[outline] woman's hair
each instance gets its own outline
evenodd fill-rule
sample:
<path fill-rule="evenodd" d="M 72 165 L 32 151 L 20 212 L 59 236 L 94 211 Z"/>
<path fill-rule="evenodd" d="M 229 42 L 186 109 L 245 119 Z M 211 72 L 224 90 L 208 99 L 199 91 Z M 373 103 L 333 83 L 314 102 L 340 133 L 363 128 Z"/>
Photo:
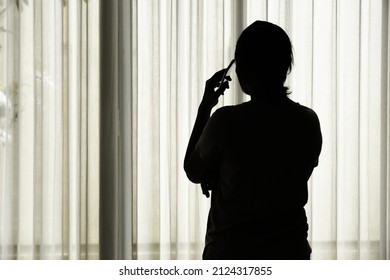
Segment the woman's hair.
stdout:
<path fill-rule="evenodd" d="M 284 83 L 288 73 L 292 70 L 293 60 L 292 46 L 288 36 L 284 30 L 278 26 L 268 22 L 260 21 L 256 21 L 244 30 L 241 34 L 236 45 L 235 55 L 237 74 L 245 79 L 246 83 L 254 90 L 250 94 L 258 88 L 281 89 L 284 93 L 288 94 L 288 88 L 284 87 Z"/>

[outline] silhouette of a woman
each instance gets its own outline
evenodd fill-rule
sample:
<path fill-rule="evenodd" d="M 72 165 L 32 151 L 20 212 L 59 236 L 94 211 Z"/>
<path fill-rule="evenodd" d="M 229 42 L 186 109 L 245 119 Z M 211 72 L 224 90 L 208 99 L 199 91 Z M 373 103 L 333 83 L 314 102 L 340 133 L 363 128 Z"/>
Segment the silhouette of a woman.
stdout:
<path fill-rule="evenodd" d="M 242 91 L 250 96 L 250 101 L 234 106 L 227 106 L 220 108 L 210 117 L 212 108 L 218 103 L 218 98 L 228 87 L 229 77 L 219 86 L 224 70 L 217 72 L 206 83 L 204 95 L 199 107 L 198 113 L 188 146 L 184 162 L 184 168 L 191 181 L 211 190 L 211 205 L 207 224 L 206 243 L 203 254 L 203 259 L 310 259 L 311 249 L 307 240 L 308 224 L 304 207 L 308 199 L 307 182 L 318 162 L 322 144 L 322 139 L 319 121 L 314 111 L 293 101 L 287 96 L 289 92 L 284 83 L 293 63 L 292 47 L 288 36 L 279 26 L 263 21 L 256 21 L 244 30 L 237 41 L 235 53 L 236 72 Z"/>

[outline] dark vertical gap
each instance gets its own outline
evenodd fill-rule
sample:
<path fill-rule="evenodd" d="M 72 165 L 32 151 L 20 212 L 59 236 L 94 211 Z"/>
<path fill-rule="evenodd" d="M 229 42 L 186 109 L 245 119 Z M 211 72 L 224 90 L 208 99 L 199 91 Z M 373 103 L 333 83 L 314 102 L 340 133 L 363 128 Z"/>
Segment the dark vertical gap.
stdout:
<path fill-rule="evenodd" d="M 138 54 L 139 46 L 139 34 L 140 32 L 139 27 L 140 23 L 139 17 L 138 0 L 134 0 L 131 5 L 132 18 L 131 25 L 132 54 L 132 79 L 134 86 L 132 86 L 132 105 L 133 111 L 131 115 L 132 121 L 132 139 L 133 143 L 132 152 L 132 170 L 133 174 L 132 189 L 133 202 L 132 212 L 133 210 L 132 219 L 132 240 L 133 238 L 132 259 L 139 259 L 139 246 L 138 242 L 139 238 L 139 216 L 138 212 L 139 203 L 138 198 L 139 194 L 138 190 L 139 182 L 138 176 L 139 164 L 139 139 L 138 135 L 139 119 L 140 112 L 138 102 L 139 84 L 138 73 L 140 63 Z"/>
<path fill-rule="evenodd" d="M 389 155 L 390 157 L 390 149 L 389 138 L 390 134 L 389 127 L 390 115 L 389 90 L 390 84 L 389 67 L 390 63 L 389 56 L 390 47 L 389 34 L 388 34 L 390 26 L 389 16 L 390 10 L 389 2 L 385 0 L 382 3 L 382 63 L 381 67 L 382 71 L 382 78 L 381 93 L 382 97 L 381 108 L 381 118 L 382 122 L 381 129 L 381 179 L 380 177 L 381 184 L 380 219 L 380 259 L 390 259 L 390 253 L 390 191 L 389 187 L 390 181 L 390 170 L 389 166 L 390 162 Z"/>
<path fill-rule="evenodd" d="M 107 260 L 116 258 L 116 243 L 117 239 L 116 232 L 116 213 L 115 209 L 117 181 L 115 177 L 117 166 L 116 157 L 115 159 L 117 145 L 116 144 L 117 138 L 116 123 L 116 111 L 117 107 L 115 101 L 115 61 L 112 57 L 112 53 L 115 53 L 114 42 L 116 35 L 112 31 L 114 26 L 113 22 L 115 19 L 114 15 L 115 13 L 114 7 L 116 2 L 108 1 L 101 1 L 100 20 L 101 24 L 100 35 L 100 101 L 101 99 L 100 108 L 100 207 L 99 212 L 100 216 L 99 229 L 99 241 L 100 247 L 99 249 L 100 259 Z"/>
<path fill-rule="evenodd" d="M 118 205 L 116 208 L 118 221 L 117 225 L 118 229 L 117 234 L 118 246 L 118 250 L 117 259 L 124 259 L 125 251 L 126 251 L 124 239 L 124 223 L 125 223 L 123 211 L 124 211 L 125 200 L 124 191 L 125 187 L 125 183 L 123 179 L 124 165 L 122 159 L 123 159 L 124 145 L 123 141 L 125 135 L 121 132 L 124 132 L 122 128 L 123 123 L 122 118 L 123 111 L 125 106 L 122 99 L 124 89 L 123 86 L 123 69 L 122 64 L 117 64 L 117 69 L 118 77 L 117 75 L 118 85 L 118 98 L 116 107 L 119 113 L 119 120 L 118 118 L 120 135 L 118 138 L 118 143 L 117 150 L 119 157 L 117 162 L 118 164 Z M 118 60 L 123 62 L 122 57 L 122 48 L 124 44 L 123 39 L 122 32 L 123 34 L 122 26 L 123 22 L 123 18 L 122 14 L 123 4 L 122 0 L 118 0 L 117 10 L 118 18 L 118 27 L 116 31 L 118 40 L 118 47 L 116 51 L 116 55 Z"/>
<path fill-rule="evenodd" d="M 138 213 L 137 209 L 138 205 L 137 197 L 138 193 L 137 174 L 138 150 L 137 151 L 138 127 L 137 121 L 138 117 L 138 104 L 137 100 L 138 84 L 138 78 L 137 74 L 138 64 L 138 55 L 137 57 L 138 47 L 137 43 L 138 41 L 138 23 L 137 2 L 136 0 L 131 3 L 131 12 L 133 19 L 131 23 L 132 54 L 132 64 L 133 62 L 132 71 L 132 79 L 133 83 L 136 83 L 136 87 L 132 86 L 132 88 L 135 92 L 131 99 L 133 103 L 133 110 L 132 117 L 135 121 L 132 122 L 133 145 L 132 150 L 132 160 L 133 183 L 133 187 L 132 192 L 133 198 L 132 203 L 133 201 L 132 229 L 133 238 L 132 257 L 134 259 L 138 259 L 138 248 L 137 244 L 138 236 Z M 133 51 L 135 54 L 137 55 L 133 55 Z"/>

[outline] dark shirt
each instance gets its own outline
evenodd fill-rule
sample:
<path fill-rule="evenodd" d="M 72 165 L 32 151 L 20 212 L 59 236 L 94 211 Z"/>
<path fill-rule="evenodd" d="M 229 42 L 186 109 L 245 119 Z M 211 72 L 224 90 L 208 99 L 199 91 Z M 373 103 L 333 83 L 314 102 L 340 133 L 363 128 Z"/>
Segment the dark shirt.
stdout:
<path fill-rule="evenodd" d="M 311 249 L 307 242 L 308 225 L 304 207 L 308 199 L 307 182 L 315 166 L 317 166 L 322 143 L 321 133 L 318 118 L 314 111 L 290 100 L 288 97 L 274 102 L 259 102 L 251 101 L 239 105 L 222 107 L 211 116 L 195 148 L 201 159 L 207 167 L 207 177 L 212 183 L 211 206 L 208 219 L 205 250 L 203 255 L 204 259 L 279 259 L 299 258 L 310 253 Z"/>

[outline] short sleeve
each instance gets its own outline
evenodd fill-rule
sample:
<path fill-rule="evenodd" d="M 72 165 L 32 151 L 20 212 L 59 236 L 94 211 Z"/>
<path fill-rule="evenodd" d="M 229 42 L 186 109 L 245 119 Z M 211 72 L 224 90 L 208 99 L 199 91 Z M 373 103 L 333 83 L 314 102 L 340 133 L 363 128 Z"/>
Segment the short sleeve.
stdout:
<path fill-rule="evenodd" d="M 319 119 L 317 115 L 313 110 L 309 109 L 307 109 L 309 114 L 308 115 L 307 139 L 308 139 L 307 143 L 307 147 L 310 154 L 309 156 L 312 162 L 313 166 L 314 167 L 318 166 L 318 162 L 320 153 L 322 148 L 322 137 Z"/>
<path fill-rule="evenodd" d="M 206 166 L 211 168 L 215 166 L 218 162 L 220 158 L 222 151 L 224 139 L 225 131 L 224 127 L 226 116 L 221 108 L 214 112 L 207 123 L 201 136 L 195 148 L 195 152 L 198 153 L 201 160 Z"/>

